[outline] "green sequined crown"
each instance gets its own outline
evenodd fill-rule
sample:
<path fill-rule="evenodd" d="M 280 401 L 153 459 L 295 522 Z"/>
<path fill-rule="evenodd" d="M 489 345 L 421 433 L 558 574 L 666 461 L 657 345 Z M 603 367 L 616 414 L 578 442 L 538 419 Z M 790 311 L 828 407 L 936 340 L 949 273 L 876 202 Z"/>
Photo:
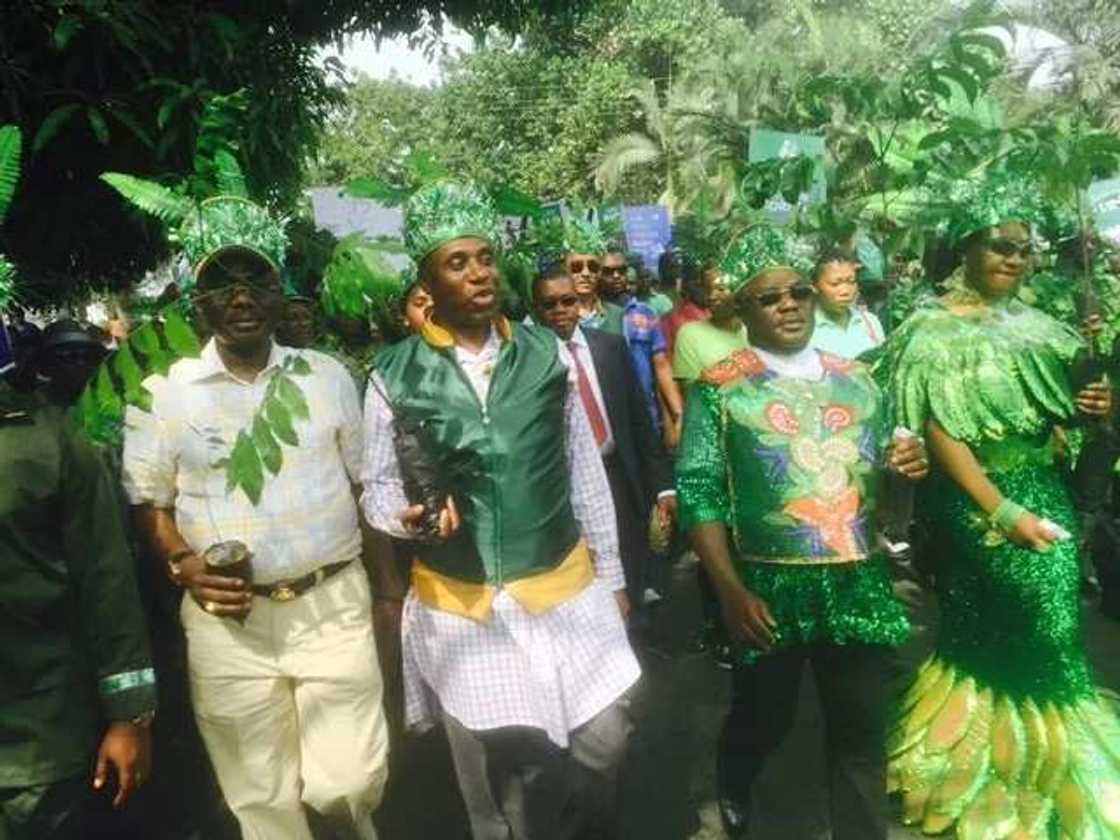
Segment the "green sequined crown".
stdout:
<path fill-rule="evenodd" d="M 804 274 L 811 270 L 812 260 L 806 250 L 786 232 L 765 222 L 749 228 L 730 248 L 720 264 L 720 269 L 731 289 L 736 292 L 760 274 L 770 269 L 782 267 L 791 268 Z"/>
<path fill-rule="evenodd" d="M 974 179 L 958 179 L 951 182 L 934 198 L 931 208 L 932 222 L 939 233 L 954 245 L 960 244 L 971 234 L 1014 221 L 1037 227 L 1046 226 L 1049 218 L 1039 185 L 1018 175 L 1002 171 L 994 171 Z"/>
<path fill-rule="evenodd" d="M 197 270 L 206 257 L 223 247 L 236 245 L 250 249 L 267 258 L 278 269 L 283 265 L 288 243 L 283 224 L 271 216 L 268 211 L 246 198 L 232 195 L 221 195 L 201 201 L 196 210 L 190 211 L 168 239 L 179 244 L 193 269 Z"/>
<path fill-rule="evenodd" d="M 440 181 L 423 187 L 409 198 L 404 207 L 404 239 L 407 251 L 417 264 L 444 244 L 460 238 L 480 238 L 497 247 L 501 242 L 501 220 L 490 198 L 476 185 L 464 182 Z"/>

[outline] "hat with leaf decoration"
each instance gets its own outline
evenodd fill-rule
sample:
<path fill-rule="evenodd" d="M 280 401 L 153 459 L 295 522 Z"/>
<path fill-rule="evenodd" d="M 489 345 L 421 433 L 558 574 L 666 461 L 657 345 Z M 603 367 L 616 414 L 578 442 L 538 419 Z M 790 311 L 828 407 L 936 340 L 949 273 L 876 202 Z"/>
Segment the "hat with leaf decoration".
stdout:
<path fill-rule="evenodd" d="M 604 255 L 608 249 L 607 238 L 602 229 L 597 223 L 583 218 L 571 217 L 564 222 L 564 251 L 568 254 L 577 254 Z"/>
<path fill-rule="evenodd" d="M 154 181 L 116 172 L 103 173 L 101 179 L 115 189 L 132 204 L 162 221 L 168 230 L 168 240 L 180 249 L 196 276 L 210 255 L 225 247 L 238 246 L 254 251 L 264 257 L 278 272 L 283 264 L 288 244 L 284 222 L 275 218 L 264 208 L 249 199 L 243 173 L 235 157 L 229 151 L 219 150 L 213 155 L 218 191 L 215 195 L 196 201 L 182 192 Z"/>
<path fill-rule="evenodd" d="M 1009 222 L 1019 222 L 1035 227 L 1045 227 L 1050 219 L 1040 184 L 1024 176 L 1002 170 L 989 170 L 973 178 L 961 178 L 943 182 L 932 196 L 927 213 L 935 230 L 953 246 L 959 245 L 971 235 Z"/>
<path fill-rule="evenodd" d="M 21 137 L 19 129 L 13 125 L 0 126 L 0 223 L 2 223 L 14 197 L 20 173 Z M 14 264 L 0 253 L 0 312 L 16 300 L 16 269 Z"/>
<path fill-rule="evenodd" d="M 720 264 L 720 269 L 730 289 L 737 292 L 752 280 L 768 270 L 779 268 L 788 268 L 805 275 L 812 270 L 812 257 L 810 248 L 784 230 L 768 223 L 759 223 L 750 228 L 733 243 Z"/>
<path fill-rule="evenodd" d="M 412 194 L 404 204 L 404 241 L 408 253 L 417 264 L 446 243 L 463 238 L 478 238 L 498 248 L 502 242 L 502 228 L 500 216 L 488 194 L 474 183 L 441 180 L 422 187 Z"/>

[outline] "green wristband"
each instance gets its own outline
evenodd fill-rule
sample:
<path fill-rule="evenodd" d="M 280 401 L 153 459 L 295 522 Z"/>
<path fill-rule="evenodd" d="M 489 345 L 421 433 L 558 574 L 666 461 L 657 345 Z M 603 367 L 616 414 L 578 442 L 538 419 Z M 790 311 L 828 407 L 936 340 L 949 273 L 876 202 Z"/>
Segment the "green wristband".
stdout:
<path fill-rule="evenodd" d="M 1015 528 L 1020 518 L 1027 512 L 1025 508 L 1009 499 L 1005 498 L 990 516 L 990 523 L 996 528 L 1006 534 L 1010 534 Z"/>

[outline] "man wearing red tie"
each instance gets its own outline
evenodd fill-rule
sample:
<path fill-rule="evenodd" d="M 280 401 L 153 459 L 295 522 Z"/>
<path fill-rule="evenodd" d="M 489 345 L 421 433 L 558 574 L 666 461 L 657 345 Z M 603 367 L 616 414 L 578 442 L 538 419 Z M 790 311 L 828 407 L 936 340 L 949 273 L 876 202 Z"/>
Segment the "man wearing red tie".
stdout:
<path fill-rule="evenodd" d="M 536 322 L 553 330 L 568 351 L 577 380 L 579 396 L 587 414 L 605 466 L 615 506 L 622 560 L 631 604 L 641 604 L 648 579 L 649 546 L 647 525 L 652 505 L 657 505 L 658 515 L 666 522 L 675 515 L 675 493 L 672 487 L 672 464 L 653 425 L 624 340 L 619 336 L 579 326 L 578 299 L 572 277 L 560 266 L 542 273 L 534 282 L 533 299 Z"/>

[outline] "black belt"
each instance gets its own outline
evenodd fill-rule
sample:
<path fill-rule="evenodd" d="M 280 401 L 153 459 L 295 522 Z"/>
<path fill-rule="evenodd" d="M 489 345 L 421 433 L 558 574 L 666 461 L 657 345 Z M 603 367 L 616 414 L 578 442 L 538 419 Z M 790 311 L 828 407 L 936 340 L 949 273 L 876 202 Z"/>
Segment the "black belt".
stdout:
<path fill-rule="evenodd" d="M 251 592 L 255 595 L 268 598 L 273 601 L 280 602 L 290 601 L 303 594 L 322 582 L 349 566 L 353 562 L 348 560 L 326 565 L 299 578 L 251 586 Z"/>

